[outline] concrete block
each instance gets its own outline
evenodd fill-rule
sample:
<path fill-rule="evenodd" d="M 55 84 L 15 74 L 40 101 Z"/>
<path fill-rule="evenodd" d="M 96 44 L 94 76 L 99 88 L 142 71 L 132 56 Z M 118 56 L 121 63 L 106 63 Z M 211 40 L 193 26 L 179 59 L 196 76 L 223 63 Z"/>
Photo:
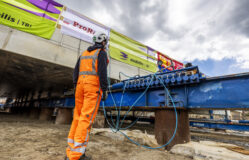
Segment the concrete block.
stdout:
<path fill-rule="evenodd" d="M 175 124 L 176 120 L 175 115 L 175 111 L 172 109 L 168 109 L 170 110 L 156 110 L 155 113 L 155 135 L 158 143 L 162 145 L 168 142 L 171 138 L 174 132 L 175 128 Z M 190 135 L 189 124 L 188 111 L 186 110 L 177 110 L 178 118 L 178 127 L 174 138 L 169 145 L 166 146 L 165 149 L 169 150 L 176 144 L 181 144 L 186 143 L 190 141 Z"/>
<path fill-rule="evenodd" d="M 29 117 L 31 108 L 29 107 L 21 107 L 22 113 L 20 114 L 24 117 Z"/>
<path fill-rule="evenodd" d="M 55 124 L 71 124 L 73 116 L 72 115 L 72 109 L 68 108 L 59 108 L 58 111 L 58 113 L 56 117 Z"/>
<path fill-rule="evenodd" d="M 232 120 L 241 120 L 242 118 L 242 111 L 231 111 L 231 116 Z"/>
<path fill-rule="evenodd" d="M 54 109 L 52 108 L 41 108 L 41 111 L 39 116 L 39 120 L 41 120 L 46 121 L 51 120 L 53 112 Z"/>
<path fill-rule="evenodd" d="M 105 118 L 103 112 L 101 112 L 99 111 L 95 118 L 93 125 L 93 128 L 104 128 L 105 126 Z"/>
<path fill-rule="evenodd" d="M 30 110 L 29 118 L 30 117 L 32 119 L 38 119 L 39 117 L 40 112 L 40 108 L 36 107 L 32 107 Z"/>
<path fill-rule="evenodd" d="M 174 154 L 183 155 L 181 156 L 193 158 L 191 159 L 196 160 L 247 160 L 249 159 L 249 155 L 243 154 L 240 153 L 245 153 L 246 150 L 243 148 L 235 145 L 223 143 L 208 141 L 201 141 L 199 142 L 190 142 L 186 144 L 178 144 L 173 147 L 170 152 Z"/>

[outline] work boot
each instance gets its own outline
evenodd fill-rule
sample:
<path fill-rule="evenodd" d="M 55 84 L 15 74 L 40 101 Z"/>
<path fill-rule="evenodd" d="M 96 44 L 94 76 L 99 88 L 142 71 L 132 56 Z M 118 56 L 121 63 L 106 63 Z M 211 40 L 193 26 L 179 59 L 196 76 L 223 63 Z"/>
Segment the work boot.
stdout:
<path fill-rule="evenodd" d="M 84 153 L 80 158 L 79 160 L 92 160 L 91 156 L 86 156 Z"/>

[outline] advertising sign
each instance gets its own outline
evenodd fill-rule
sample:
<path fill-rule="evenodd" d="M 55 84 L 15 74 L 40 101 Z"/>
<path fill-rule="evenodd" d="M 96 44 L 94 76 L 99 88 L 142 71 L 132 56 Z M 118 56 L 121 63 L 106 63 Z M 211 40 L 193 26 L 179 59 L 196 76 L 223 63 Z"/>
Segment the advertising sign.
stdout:
<path fill-rule="evenodd" d="M 158 53 L 158 62 L 159 60 L 162 61 L 162 66 L 158 66 L 160 70 L 172 71 L 173 69 L 173 66 L 175 70 L 178 69 L 179 69 L 183 68 L 183 64 L 182 63 L 172 59 L 163 54 L 159 52 Z M 171 65 L 172 67 L 170 67 Z"/>
<path fill-rule="evenodd" d="M 50 39 L 55 29 L 57 20 L 60 14 L 63 7 L 63 6 L 52 0 L 10 0 L 0 0 L 0 24 L 2 24 L 16 29 L 36 35 L 43 38 Z"/>
<path fill-rule="evenodd" d="M 169 71 L 173 70 L 173 68 L 169 66 L 173 65 L 172 64 L 172 62 L 170 58 L 166 56 L 159 52 L 158 53 L 158 61 L 162 61 L 162 66 L 158 66 L 160 67 L 160 70 L 165 69 L 165 68 Z"/>
<path fill-rule="evenodd" d="M 104 32 L 107 35 L 109 35 L 109 28 L 102 25 L 72 10 L 67 8 L 62 14 L 62 18 L 59 22 L 59 23 L 61 26 L 61 30 L 62 34 L 68 35 L 82 40 L 87 42 L 92 43 L 92 38 L 95 32 L 98 31 Z"/>
<path fill-rule="evenodd" d="M 109 50 L 110 56 L 115 59 L 128 64 L 153 72 L 156 72 L 157 70 L 156 63 L 154 63 L 147 58 L 155 59 L 153 56 L 149 55 L 148 54 L 148 48 L 142 44 L 127 37 L 113 30 L 112 29 L 110 33 Z"/>

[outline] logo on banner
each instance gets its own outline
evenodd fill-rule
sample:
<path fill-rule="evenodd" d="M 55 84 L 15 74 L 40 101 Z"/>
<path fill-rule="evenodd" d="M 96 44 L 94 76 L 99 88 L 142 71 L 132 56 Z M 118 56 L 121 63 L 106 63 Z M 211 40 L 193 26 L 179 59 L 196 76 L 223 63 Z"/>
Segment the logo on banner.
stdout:
<path fill-rule="evenodd" d="M 141 66 L 145 66 L 145 67 L 149 68 L 149 65 L 147 64 L 145 64 L 141 61 L 137 59 L 130 58 L 129 61 L 133 63 L 135 63 Z M 128 55 L 126 53 L 122 52 L 120 52 L 121 54 L 120 53 L 121 58 L 119 59 L 126 60 L 128 59 Z"/>
<path fill-rule="evenodd" d="M 123 57 L 120 59 L 124 60 L 127 60 L 128 56 L 126 53 L 122 52 L 119 52 L 122 54 L 119 56 Z"/>
<path fill-rule="evenodd" d="M 77 27 L 82 30 L 88 33 L 92 34 L 96 33 L 95 32 L 92 28 L 88 27 L 85 26 L 78 23 L 79 22 L 74 22 L 73 26 L 76 27 Z"/>

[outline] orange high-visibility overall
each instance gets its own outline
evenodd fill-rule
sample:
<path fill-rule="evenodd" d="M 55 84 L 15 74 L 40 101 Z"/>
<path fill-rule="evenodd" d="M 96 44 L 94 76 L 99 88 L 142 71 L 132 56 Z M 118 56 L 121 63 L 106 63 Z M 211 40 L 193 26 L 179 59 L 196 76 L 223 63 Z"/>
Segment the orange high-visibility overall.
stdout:
<path fill-rule="evenodd" d="M 92 124 L 96 116 L 99 106 L 101 99 L 102 92 L 100 88 L 99 78 L 97 74 L 98 72 L 98 55 L 101 49 L 97 49 L 90 52 L 88 51 L 83 52 L 80 58 L 80 67 L 75 96 L 75 106 L 73 120 L 70 131 L 68 136 L 68 140 L 67 157 L 71 160 L 78 160 L 85 152 L 86 147 L 89 139 L 89 135 Z"/>

